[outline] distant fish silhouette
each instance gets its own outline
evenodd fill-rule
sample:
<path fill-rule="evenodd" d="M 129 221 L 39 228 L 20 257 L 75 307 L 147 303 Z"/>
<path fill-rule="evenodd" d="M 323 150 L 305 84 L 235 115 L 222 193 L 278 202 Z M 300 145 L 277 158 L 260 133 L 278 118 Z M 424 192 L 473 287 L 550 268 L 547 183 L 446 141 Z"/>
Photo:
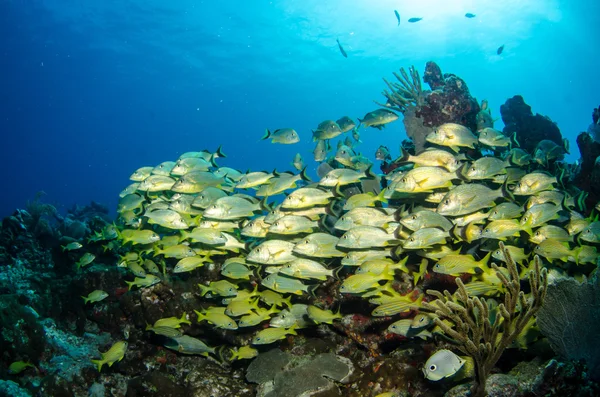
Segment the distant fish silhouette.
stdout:
<path fill-rule="evenodd" d="M 415 17 L 408 19 L 408 22 L 411 23 L 415 23 L 420 21 L 424 18 L 416 17 Z"/>
<path fill-rule="evenodd" d="M 348 57 L 348 56 L 344 49 L 339 41 L 340 40 L 336 38 L 336 41 L 338 45 L 340 51 L 342 55 L 346 58 Z"/>
<path fill-rule="evenodd" d="M 400 16 L 397 10 L 394 10 L 394 12 L 398 22 L 398 27 L 400 24 Z"/>
<path fill-rule="evenodd" d="M 502 53 L 504 49 L 504 45 L 500 46 L 497 50 L 497 54 L 499 55 L 502 54 Z"/>
<path fill-rule="evenodd" d="M 472 13 L 466 13 L 465 16 L 467 18 L 472 18 L 476 17 L 476 15 Z"/>

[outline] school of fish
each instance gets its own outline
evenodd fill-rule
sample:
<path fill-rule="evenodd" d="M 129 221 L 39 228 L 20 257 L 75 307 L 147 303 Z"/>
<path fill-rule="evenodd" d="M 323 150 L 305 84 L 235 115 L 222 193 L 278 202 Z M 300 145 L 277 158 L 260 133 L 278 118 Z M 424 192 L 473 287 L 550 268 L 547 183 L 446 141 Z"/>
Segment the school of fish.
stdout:
<path fill-rule="evenodd" d="M 131 184 L 120 193 L 118 221 L 92 237 L 120 255 L 119 265 L 129 270 L 128 288 L 145 288 L 177 278 L 205 280 L 204 268 L 219 269 L 221 278 L 198 283 L 192 292 L 203 302 L 194 312 L 160 320 L 146 329 L 167 337 L 166 347 L 187 354 L 217 354 L 217 349 L 181 332 L 181 325 L 194 321 L 225 330 L 252 334 L 250 345 L 229 348 L 228 360 L 249 359 L 259 354 L 255 346 L 274 343 L 307 327 L 340 321 L 354 312 L 351 304 L 346 308 L 344 296 L 366 299 L 371 305 L 369 316 L 388 318 L 387 332 L 410 338 L 428 339 L 441 332 L 430 315 L 414 309 L 427 299 L 422 284 L 435 278 L 462 277 L 469 295 L 500 298 L 504 288 L 490 263 L 502 264 L 505 259 L 497 243 L 503 241 L 526 279 L 535 254 L 542 257 L 552 279 L 587 276 L 597 267 L 600 221 L 584 214 L 585 195 L 569 184 L 569 176 L 549 173 L 568 148 L 543 140 L 531 154 L 519 148 L 517 141 L 490 127 L 475 132 L 462 125 L 449 123 L 437 127 L 426 137 L 429 147 L 415 154 L 402 147 L 395 161 L 385 146 L 379 149 L 374 159 L 394 165 L 394 170 L 384 176 L 373 171 L 373 161 L 355 151 L 360 141 L 359 128 L 382 128 L 399 117 L 388 109 L 377 109 L 355 123 L 350 117 L 320 122 L 311 135 L 316 144 L 313 158 L 320 163 L 318 180 L 311 181 L 300 153 L 291 161 L 297 172 L 243 172 L 218 164 L 225 160 L 222 150 L 184 153 L 176 160 L 137 169 L 131 174 Z M 463 366 L 464 360 L 447 351 L 431 357 L 423 374 L 432 380 L 450 377 Z M 299 142 L 300 135 L 290 127 L 266 132 L 263 138 L 284 144 Z M 99 367 L 121 359 L 127 345 L 123 340 L 96 362 Z M 524 348 L 539 335 L 532 321 L 514 347 Z M 94 303 L 108 296 L 102 291 L 93 291 L 84 301 Z M 95 258 L 84 253 L 76 267 L 86 267 Z M 326 307 L 318 297 L 335 291 Z M 412 290 L 399 292 L 399 284 L 409 282 Z M 63 246 L 63 250 L 81 250 L 81 245 Z M 338 138 L 337 150 L 332 152 L 331 140 Z M 398 314 L 412 312 L 409 318 L 396 319 Z"/>

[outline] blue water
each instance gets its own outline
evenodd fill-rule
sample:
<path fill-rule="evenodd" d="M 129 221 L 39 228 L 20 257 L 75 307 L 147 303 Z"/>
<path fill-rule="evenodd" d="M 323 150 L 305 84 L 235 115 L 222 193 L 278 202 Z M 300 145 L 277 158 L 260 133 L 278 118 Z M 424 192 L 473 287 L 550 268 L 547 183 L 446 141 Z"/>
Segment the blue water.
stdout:
<path fill-rule="evenodd" d="M 128 177 L 138 167 L 175 159 L 183 152 L 204 149 L 215 150 L 221 143 L 228 158 L 219 164 L 244 170 L 287 169 L 295 152 L 301 152 L 314 175 L 310 129 L 323 120 L 349 115 L 355 119 L 378 107 L 371 100 L 382 100 L 383 77 L 392 78 L 392 72 L 414 64 L 422 74 L 426 61 L 435 60 L 443 70 L 463 77 L 475 98 L 489 100 L 493 116 L 499 117 L 499 107 L 508 98 L 520 93 L 535 111 L 552 118 L 571 142 L 571 162 L 578 158 L 575 136 L 589 127 L 592 109 L 600 104 L 600 78 L 599 71 L 600 4 L 595 1 L 538 0 L 418 1 L 360 0 L 245 1 L 81 0 L 1 0 L 0 5 L 0 130 L 3 138 L 0 148 L 0 216 L 6 216 L 42 190 L 47 194 L 45 200 L 63 209 L 95 200 L 115 209 L 119 191 L 129 184 Z M 400 120 L 382 131 L 362 130 L 362 153 L 372 157 L 379 144 L 389 145 L 394 156 L 405 133 Z M 258 142 L 266 128 L 294 127 L 301 135 L 300 144 L 287 146 Z M 349 58 L 342 57 L 336 45 L 336 37 L 344 46 Z M 394 10 L 399 11 L 403 22 L 398 27 Z M 411 25 L 406 20 L 411 17 L 425 18 Z M 495 50 L 504 43 L 505 51 L 499 57 Z M 475 19 L 464 18 L 466 12 L 477 14 Z"/>

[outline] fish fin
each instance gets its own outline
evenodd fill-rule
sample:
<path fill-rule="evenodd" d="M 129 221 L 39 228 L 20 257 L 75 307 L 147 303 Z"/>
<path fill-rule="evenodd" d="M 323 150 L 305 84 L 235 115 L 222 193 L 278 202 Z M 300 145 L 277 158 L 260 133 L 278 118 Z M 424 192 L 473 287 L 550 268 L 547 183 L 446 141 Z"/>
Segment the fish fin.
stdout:
<path fill-rule="evenodd" d="M 460 151 L 459 147 L 455 146 L 449 146 L 450 149 L 456 153 L 459 153 Z"/>
<path fill-rule="evenodd" d="M 216 168 L 218 168 L 218 166 L 215 160 L 216 156 L 216 153 L 213 153 L 210 157 L 209 161 L 212 166 Z M 220 150 L 220 147 L 219 148 Z"/>
<path fill-rule="evenodd" d="M 106 363 L 103 358 L 99 360 L 91 360 L 92 364 L 98 365 L 97 366 L 98 372 L 102 372 L 101 371 L 102 366 Z"/>
<path fill-rule="evenodd" d="M 343 269 L 344 269 L 344 265 L 342 265 L 334 269 L 333 270 L 332 275 L 334 279 L 340 281 L 341 279 L 340 274 Z"/>
<path fill-rule="evenodd" d="M 301 179 L 307 182 L 311 182 L 312 181 L 309 176 L 308 177 L 306 170 L 307 172 L 307 166 L 306 166 L 301 170 L 300 175 Z"/>
<path fill-rule="evenodd" d="M 227 157 L 225 153 L 222 150 L 222 145 L 220 145 L 217 149 L 215 153 L 213 153 L 219 156 L 217 157 L 225 157 L 223 158 Z"/>
<path fill-rule="evenodd" d="M 314 284 L 316 285 L 312 285 L 308 286 L 307 291 L 311 296 L 316 298 L 316 291 L 319 287 L 320 285 L 318 284 Z"/>
<path fill-rule="evenodd" d="M 567 154 L 570 154 L 570 145 L 568 139 L 564 138 L 562 139 L 563 147 L 564 149 Z"/>
<path fill-rule="evenodd" d="M 268 128 L 265 130 L 265 134 L 261 137 L 261 140 L 265 140 L 269 138 L 272 134 L 270 130 Z"/>

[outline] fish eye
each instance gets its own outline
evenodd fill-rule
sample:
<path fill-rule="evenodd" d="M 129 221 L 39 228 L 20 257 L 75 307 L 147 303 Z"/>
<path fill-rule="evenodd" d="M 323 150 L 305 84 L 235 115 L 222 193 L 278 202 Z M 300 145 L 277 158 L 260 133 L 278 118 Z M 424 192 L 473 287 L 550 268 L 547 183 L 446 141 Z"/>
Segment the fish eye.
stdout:
<path fill-rule="evenodd" d="M 447 198 L 445 201 L 444 199 L 444 204 L 448 205 L 450 202 L 449 198 L 448 200 Z"/>
<path fill-rule="evenodd" d="M 475 167 L 471 167 L 471 171 L 475 171 L 477 169 Z"/>
<path fill-rule="evenodd" d="M 391 325 L 393 326 L 390 328 L 395 329 L 398 327 L 396 325 Z"/>
<path fill-rule="evenodd" d="M 408 239 L 410 240 L 408 241 L 414 242 L 415 241 L 414 237 L 412 237 Z"/>
<path fill-rule="evenodd" d="M 347 239 L 348 237 L 349 236 L 345 235 L 341 238 Z"/>
<path fill-rule="evenodd" d="M 431 371 L 435 371 L 437 368 L 437 366 L 433 364 L 429 366 L 429 370 Z"/>
<path fill-rule="evenodd" d="M 263 338 L 258 337 L 255 338 L 256 341 L 259 341 Z"/>
<path fill-rule="evenodd" d="M 402 181 L 404 183 L 408 182 L 407 181 L 407 178 L 402 178 L 401 182 Z"/>
<path fill-rule="evenodd" d="M 489 228 L 485 228 L 487 229 L 484 229 L 484 233 L 490 233 L 490 229 Z"/>
<path fill-rule="evenodd" d="M 415 216 L 414 214 L 412 217 L 412 220 L 416 220 L 417 218 L 416 214 Z"/>
<path fill-rule="evenodd" d="M 425 321 L 425 317 L 421 317 L 423 318 L 419 319 L 420 324 L 421 323 Z"/>

